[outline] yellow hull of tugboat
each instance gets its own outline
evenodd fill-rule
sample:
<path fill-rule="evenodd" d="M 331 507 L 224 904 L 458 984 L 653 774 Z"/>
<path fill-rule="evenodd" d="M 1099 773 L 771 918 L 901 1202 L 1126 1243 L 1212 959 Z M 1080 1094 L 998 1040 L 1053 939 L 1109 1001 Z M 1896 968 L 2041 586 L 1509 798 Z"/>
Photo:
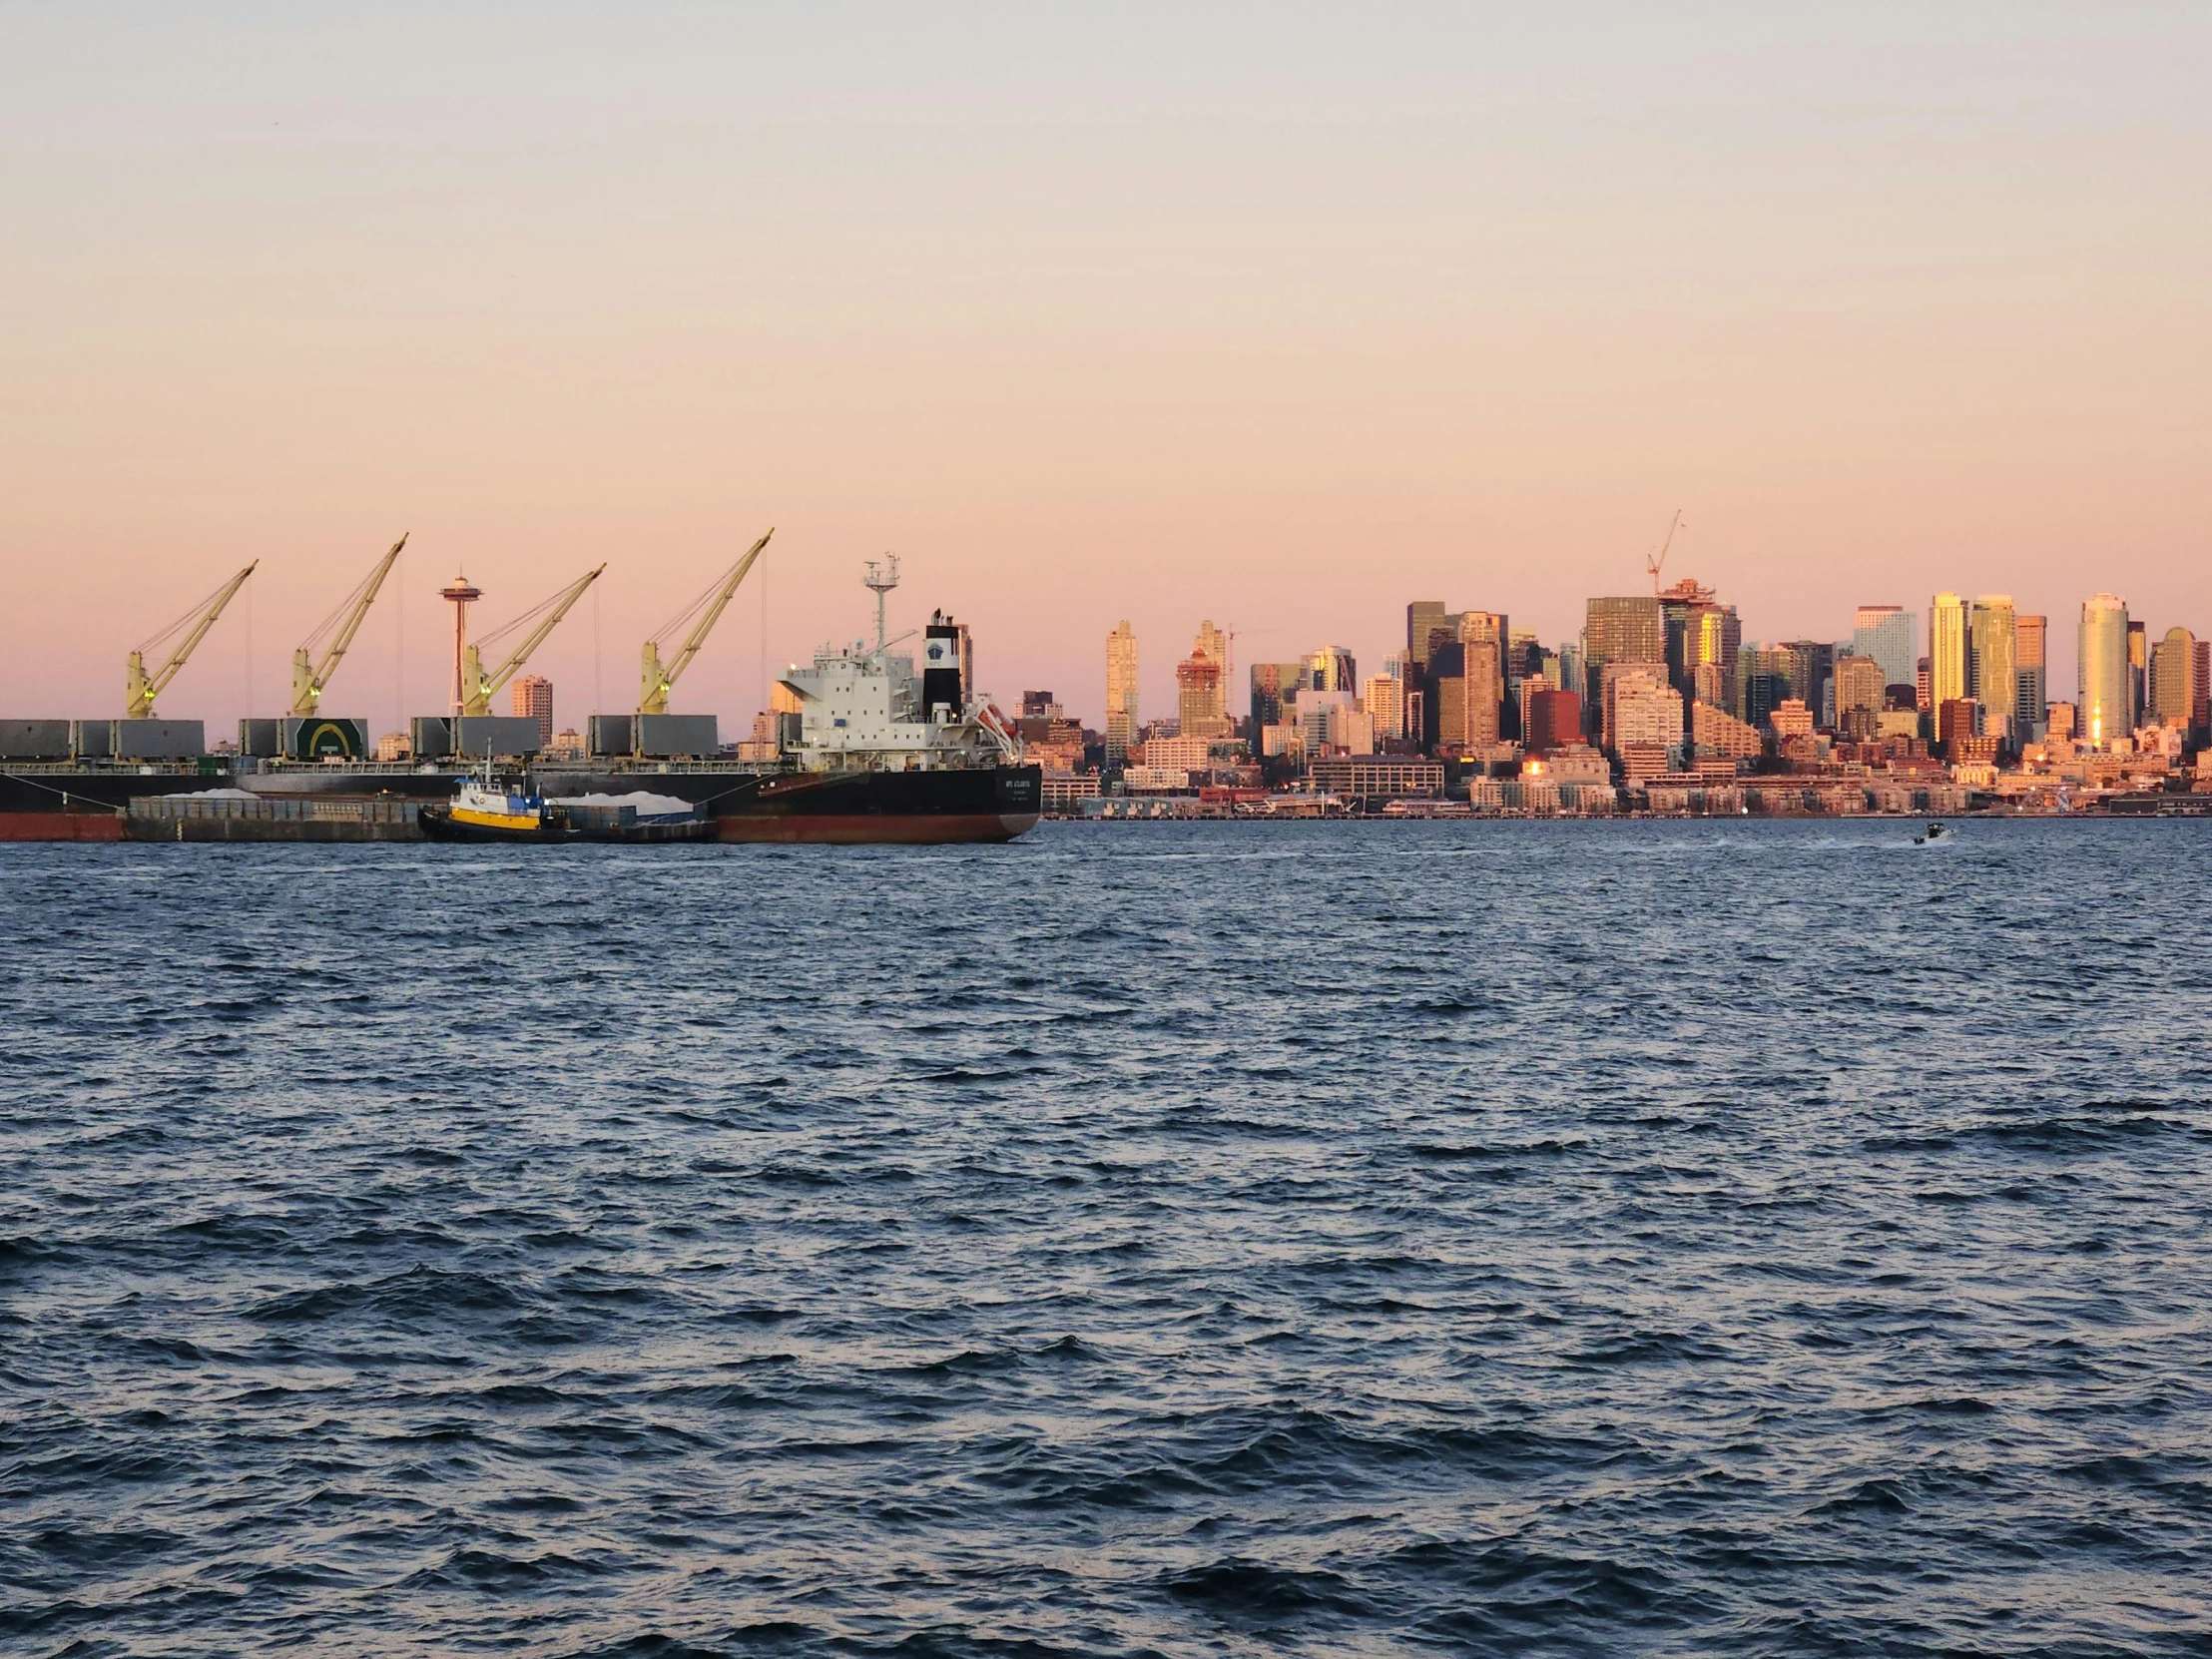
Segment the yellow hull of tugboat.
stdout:
<path fill-rule="evenodd" d="M 492 830 L 533 832 L 542 828 L 542 821 L 537 814 L 504 814 L 456 806 L 448 811 L 449 822 Z"/>

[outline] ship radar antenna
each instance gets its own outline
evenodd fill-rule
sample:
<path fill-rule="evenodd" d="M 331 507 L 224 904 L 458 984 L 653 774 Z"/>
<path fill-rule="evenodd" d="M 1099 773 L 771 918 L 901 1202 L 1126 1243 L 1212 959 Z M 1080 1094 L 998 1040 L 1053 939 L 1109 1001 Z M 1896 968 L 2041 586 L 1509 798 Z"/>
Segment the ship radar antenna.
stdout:
<path fill-rule="evenodd" d="M 885 611 L 886 595 L 899 585 L 898 558 L 896 554 L 886 554 L 883 562 L 867 560 L 862 584 L 875 594 L 877 602 L 877 652 L 881 653 L 887 649 Z"/>

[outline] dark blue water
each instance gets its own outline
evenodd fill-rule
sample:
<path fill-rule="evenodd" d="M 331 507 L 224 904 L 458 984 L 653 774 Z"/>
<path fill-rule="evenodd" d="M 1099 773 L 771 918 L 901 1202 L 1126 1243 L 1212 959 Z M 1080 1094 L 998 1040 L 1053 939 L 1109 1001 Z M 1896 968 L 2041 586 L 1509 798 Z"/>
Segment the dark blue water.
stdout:
<path fill-rule="evenodd" d="M 2212 830 L 2184 824 L 1963 824 L 1954 845 L 1915 849 L 1901 824 L 1049 827 L 1010 849 L 0 847 L 0 1649 L 25 1654 L 334 1653 L 2212 1653 Z"/>

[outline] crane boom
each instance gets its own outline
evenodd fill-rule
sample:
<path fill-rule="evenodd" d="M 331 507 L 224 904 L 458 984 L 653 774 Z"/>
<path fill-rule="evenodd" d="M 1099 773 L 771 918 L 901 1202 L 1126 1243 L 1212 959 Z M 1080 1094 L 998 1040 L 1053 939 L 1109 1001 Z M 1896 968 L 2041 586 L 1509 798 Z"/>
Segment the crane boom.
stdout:
<path fill-rule="evenodd" d="M 404 532 L 358 586 L 293 654 L 291 716 L 307 719 L 315 714 L 321 694 L 343 658 L 408 537 Z M 316 640 L 334 628 L 318 663 L 311 654 Z"/>
<path fill-rule="evenodd" d="M 520 668 L 606 568 L 604 563 L 541 604 L 483 639 L 487 644 L 535 620 L 526 635 L 494 672 L 486 676 L 482 669 L 478 643 L 469 644 L 464 651 L 463 681 L 470 690 L 460 712 L 466 716 L 488 715 L 491 698 Z"/>
<path fill-rule="evenodd" d="M 670 691 L 702 647 L 730 601 L 775 532 L 773 525 L 719 580 L 663 627 L 659 634 L 645 642 L 641 654 L 641 697 L 638 712 L 642 715 L 667 714 Z M 697 620 L 676 656 L 664 666 L 660 653 L 661 643 L 689 618 Z"/>
<path fill-rule="evenodd" d="M 157 698 L 182 669 L 238 591 L 258 567 L 258 559 L 234 575 L 211 596 L 127 655 L 127 719 L 152 719 Z M 150 676 L 145 667 L 144 655 L 181 631 L 185 633 L 161 668 Z"/>
<path fill-rule="evenodd" d="M 1672 540 L 1679 526 L 1683 511 L 1677 508 L 1661 548 L 1656 556 L 1647 555 L 1647 569 L 1653 581 L 1655 597 L 1659 592 L 1660 578 L 1670 549 Z"/>

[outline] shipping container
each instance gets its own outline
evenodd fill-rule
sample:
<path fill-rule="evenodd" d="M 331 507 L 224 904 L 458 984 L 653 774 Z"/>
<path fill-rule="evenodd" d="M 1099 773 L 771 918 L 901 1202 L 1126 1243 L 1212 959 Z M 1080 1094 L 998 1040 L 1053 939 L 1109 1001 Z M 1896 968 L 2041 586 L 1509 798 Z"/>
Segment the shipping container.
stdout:
<path fill-rule="evenodd" d="M 71 724 L 68 720 L 18 720 L 0 721 L 0 759 L 23 761 L 66 761 L 72 757 Z"/>
<path fill-rule="evenodd" d="M 642 715 L 635 718 L 637 729 L 635 754 L 657 758 L 715 758 L 719 750 L 718 720 L 715 716 Z"/>
<path fill-rule="evenodd" d="M 123 719 L 113 722 L 112 754 L 117 760 L 148 761 L 196 759 L 206 753 L 205 727 L 202 721 L 174 721 L 150 719 Z"/>
<path fill-rule="evenodd" d="M 592 715 L 588 722 L 588 753 L 593 757 L 626 756 L 634 753 L 633 717 L 628 715 Z"/>

